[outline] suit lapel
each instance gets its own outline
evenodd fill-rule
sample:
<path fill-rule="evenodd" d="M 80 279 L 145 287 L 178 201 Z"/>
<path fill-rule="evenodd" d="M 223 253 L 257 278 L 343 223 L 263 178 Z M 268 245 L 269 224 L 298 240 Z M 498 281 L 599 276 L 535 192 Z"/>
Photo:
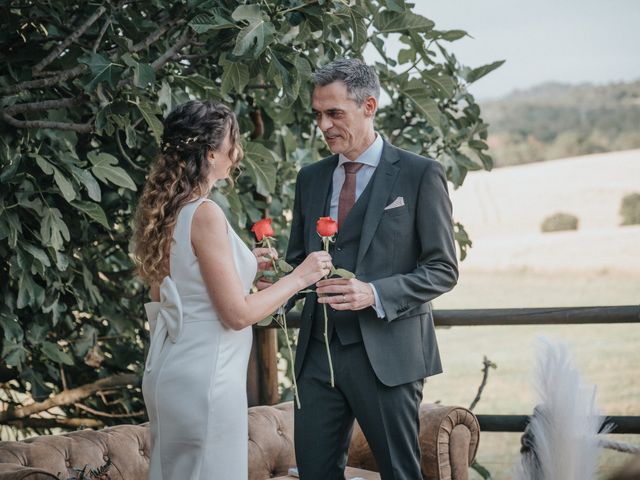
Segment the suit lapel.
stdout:
<path fill-rule="evenodd" d="M 314 177 L 310 186 L 312 190 L 310 197 L 310 205 L 307 206 L 305 214 L 310 225 L 308 225 L 308 243 L 310 252 L 323 249 L 321 239 L 316 231 L 316 223 L 319 218 L 325 216 L 325 208 L 329 192 L 333 178 L 333 174 L 338 162 L 338 155 L 333 155 L 324 162 L 321 169 Z"/>
<path fill-rule="evenodd" d="M 382 217 L 388 198 L 396 180 L 399 171 L 397 151 L 385 141 L 381 157 L 380 162 L 372 179 L 373 184 L 368 206 L 364 218 L 358 252 L 358 258 L 356 264 L 356 270 L 363 258 L 372 240 L 379 223 Z"/>

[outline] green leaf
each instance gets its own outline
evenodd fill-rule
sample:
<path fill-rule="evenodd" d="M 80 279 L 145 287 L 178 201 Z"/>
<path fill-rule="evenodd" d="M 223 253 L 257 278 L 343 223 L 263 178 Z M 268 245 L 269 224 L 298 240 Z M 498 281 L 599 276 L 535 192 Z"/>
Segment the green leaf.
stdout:
<path fill-rule="evenodd" d="M 263 19 L 263 13 L 260 8 L 260 6 L 256 4 L 250 5 L 241 5 L 237 7 L 231 15 L 234 20 L 238 21 L 245 20 L 251 22 Z"/>
<path fill-rule="evenodd" d="M 407 48 L 409 49 L 403 49 L 399 51 L 398 56 L 398 60 L 399 64 L 412 63 L 416 61 L 416 50 L 412 48 Z"/>
<path fill-rule="evenodd" d="M 225 65 L 222 79 L 221 90 L 223 94 L 227 94 L 233 90 L 237 93 L 241 93 L 244 88 L 247 84 L 250 78 L 249 69 L 245 63 L 239 62 L 230 62 Z"/>
<path fill-rule="evenodd" d="M 285 274 L 290 272 L 293 271 L 293 267 L 283 259 L 279 259 L 277 262 L 278 269 Z"/>
<path fill-rule="evenodd" d="M 84 185 L 90 198 L 98 203 L 101 199 L 101 190 L 99 185 L 97 181 L 90 171 L 73 166 L 72 165 L 71 170 L 73 175 L 80 183 Z"/>
<path fill-rule="evenodd" d="M 48 175 L 54 174 L 54 179 L 60 190 L 64 198 L 70 203 L 76 196 L 76 192 L 72 184 L 62 173 L 58 168 L 53 165 L 40 155 L 34 155 L 37 163 L 44 173 Z"/>
<path fill-rule="evenodd" d="M 118 186 L 130 189 L 131 190 L 136 191 L 137 187 L 125 170 L 117 166 L 118 160 L 113 156 L 107 153 L 99 153 L 96 151 L 90 151 L 87 156 L 92 164 L 92 173 L 100 180 L 105 183 L 109 183 L 110 182 Z"/>
<path fill-rule="evenodd" d="M 492 478 L 491 474 L 488 469 L 480 464 L 476 461 L 475 461 L 471 464 L 470 468 L 477 472 L 484 480 L 492 480 Z"/>
<path fill-rule="evenodd" d="M 397 12 L 404 12 L 406 9 L 405 1 L 403 0 L 386 0 L 386 5 L 389 10 Z"/>
<path fill-rule="evenodd" d="M 431 86 L 443 97 L 448 98 L 453 96 L 457 85 L 455 80 L 449 75 L 440 70 L 433 69 L 435 70 L 423 71 L 422 76 L 423 80 Z"/>
<path fill-rule="evenodd" d="M 449 31 L 445 31 L 439 32 L 439 37 L 444 40 L 447 41 L 454 41 L 462 38 L 468 35 L 466 31 L 462 30 L 447 30 Z"/>
<path fill-rule="evenodd" d="M 427 89 L 418 78 L 414 78 L 400 86 L 400 93 L 404 95 L 411 100 L 411 101 L 424 116 L 431 126 L 436 127 L 440 125 L 440 111 L 437 102 L 432 98 L 431 98 Z"/>
<path fill-rule="evenodd" d="M 99 333 L 97 329 L 91 325 L 83 325 L 82 330 L 82 334 L 78 336 L 73 343 L 73 348 L 77 356 L 84 356 L 90 348 L 94 346 L 96 342 Z"/>
<path fill-rule="evenodd" d="M 111 87 L 114 87 L 116 82 L 123 70 L 122 66 L 114 63 L 99 54 L 92 52 L 78 59 L 79 63 L 84 63 L 88 65 L 94 77 L 90 82 L 85 85 L 85 90 L 88 92 L 93 92 L 99 83 L 104 81 L 108 82 Z"/>
<path fill-rule="evenodd" d="M 474 162 L 467 156 L 457 151 L 454 155 L 455 161 L 461 166 L 468 170 L 473 171 L 478 170 L 482 168 L 482 166 Z"/>
<path fill-rule="evenodd" d="M 20 276 L 18 284 L 18 296 L 16 304 L 17 308 L 21 309 L 27 306 L 31 306 L 35 308 L 39 308 L 45 300 L 45 293 L 43 287 L 34 282 L 32 277 L 29 271 L 23 270 Z"/>
<path fill-rule="evenodd" d="M 212 15 L 200 14 L 192 19 L 189 23 L 189 25 L 196 33 L 200 34 L 205 33 L 211 30 L 218 30 L 235 27 L 235 25 L 224 18 L 217 14 Z"/>
<path fill-rule="evenodd" d="M 151 105 L 145 102 L 140 102 L 136 104 L 140 112 L 151 130 L 152 134 L 155 139 L 157 144 L 160 144 L 163 131 L 163 123 L 159 120 L 155 114 L 154 109 Z"/>
<path fill-rule="evenodd" d="M 30 393 L 32 397 L 35 401 L 40 401 L 44 400 L 49 397 L 51 390 L 43 379 L 42 374 L 36 371 L 31 368 L 27 368 L 21 372 L 20 376 L 24 381 L 29 382 L 31 386 Z"/>
<path fill-rule="evenodd" d="M 23 242 L 25 243 L 21 243 L 21 247 L 30 254 L 33 258 L 37 260 L 43 265 L 47 267 L 51 266 L 50 260 L 45 251 L 27 242 Z"/>
<path fill-rule="evenodd" d="M 384 10 L 379 12 L 374 21 L 374 26 L 378 29 L 379 33 L 405 32 L 409 31 L 427 32 L 433 28 L 434 22 L 427 18 L 409 11 L 401 13 L 389 10 Z"/>
<path fill-rule="evenodd" d="M 101 206 L 96 203 L 84 201 L 76 201 L 71 203 L 74 207 L 86 214 L 93 220 L 97 222 L 103 226 L 107 229 L 110 228 L 104 211 Z"/>
<path fill-rule="evenodd" d="M 359 51 L 366 44 L 367 38 L 367 26 L 362 15 L 362 13 L 357 10 L 357 7 L 354 7 L 349 10 L 351 20 L 352 32 L 352 41 L 354 50 Z"/>
<path fill-rule="evenodd" d="M 47 341 L 43 341 L 41 345 L 41 351 L 51 360 L 57 363 L 62 363 L 68 365 L 74 365 L 73 357 L 68 353 L 63 351 L 58 344 Z"/>
<path fill-rule="evenodd" d="M 9 245 L 11 248 L 15 248 L 19 237 L 22 232 L 22 225 L 19 216 L 14 212 L 5 210 L 0 217 L 0 233 L 2 233 L 1 237 L 8 237 L 9 241 Z"/>
<path fill-rule="evenodd" d="M 86 264 L 82 266 L 83 272 L 83 281 L 85 290 L 89 293 L 90 300 L 95 306 L 101 303 L 103 299 L 99 289 L 93 282 L 93 275 L 92 271 L 88 269 Z"/>
<path fill-rule="evenodd" d="M 72 184 L 60 171 L 60 170 L 54 167 L 54 179 L 60 190 L 64 198 L 70 203 L 76 196 L 76 192 Z"/>
<path fill-rule="evenodd" d="M 258 326 L 263 326 L 263 327 L 271 325 L 274 320 L 275 322 L 275 318 L 272 316 L 271 316 L 264 319 L 257 323 Z"/>
<path fill-rule="evenodd" d="M 136 62 L 134 69 L 134 73 L 133 77 L 134 83 L 137 87 L 144 88 L 148 85 L 154 83 L 156 77 L 155 70 L 149 64 L 141 63 Z"/>
<path fill-rule="evenodd" d="M 333 275 L 337 275 L 342 278 L 348 279 L 355 278 L 355 274 L 347 270 L 342 268 L 337 268 L 339 269 L 335 269 L 330 273 Z"/>
<path fill-rule="evenodd" d="M 61 250 L 65 241 L 69 241 L 70 237 L 68 228 L 62 218 L 62 215 L 57 208 L 47 208 L 43 217 L 40 229 L 43 245 L 51 245 L 56 250 Z"/>
<path fill-rule="evenodd" d="M 500 60 L 502 61 L 497 61 L 474 69 L 469 72 L 466 79 L 468 83 L 472 83 L 476 81 L 504 64 L 506 60 Z"/>
<path fill-rule="evenodd" d="M 261 54 L 272 40 L 275 32 L 275 28 L 271 22 L 267 22 L 261 19 L 257 19 L 241 30 L 236 39 L 236 44 L 232 54 L 239 56 L 243 56 L 253 48 L 253 57 L 256 58 Z"/>
<path fill-rule="evenodd" d="M 22 369 L 22 365 L 26 362 L 27 356 L 30 352 L 23 346 L 22 342 L 11 342 L 5 339 L 3 342 L 2 357 L 7 365 L 8 366 L 16 366 L 20 370 Z"/>
<path fill-rule="evenodd" d="M 34 155 L 36 162 L 43 172 L 48 175 L 52 175 L 54 172 L 53 165 L 50 163 L 40 155 L 35 154 L 37 155 Z"/>
<path fill-rule="evenodd" d="M 270 195 L 275 189 L 277 168 L 274 154 L 262 144 L 255 142 L 248 142 L 244 149 L 245 156 L 243 162 L 248 174 L 251 176 L 255 183 L 257 192 L 261 195 L 266 196 Z"/>
<path fill-rule="evenodd" d="M 29 327 L 27 331 L 26 335 L 27 341 L 33 345 L 38 344 L 45 340 L 49 331 L 50 327 L 45 323 L 37 323 Z"/>
<path fill-rule="evenodd" d="M 3 330 L 4 336 L 5 339 L 12 342 L 18 342 L 22 341 L 23 337 L 23 331 L 18 321 L 18 317 L 14 314 L 0 314 L 0 326 Z"/>

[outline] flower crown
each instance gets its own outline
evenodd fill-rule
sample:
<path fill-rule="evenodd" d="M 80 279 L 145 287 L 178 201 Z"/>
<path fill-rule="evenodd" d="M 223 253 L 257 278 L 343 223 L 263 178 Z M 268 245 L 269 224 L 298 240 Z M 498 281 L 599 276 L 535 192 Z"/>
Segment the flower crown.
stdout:
<path fill-rule="evenodd" d="M 171 149 L 181 150 L 195 143 L 200 139 L 197 135 L 193 137 L 189 137 L 185 139 L 179 139 L 174 143 L 170 143 L 167 141 L 163 141 L 161 144 L 161 151 L 164 153 Z"/>

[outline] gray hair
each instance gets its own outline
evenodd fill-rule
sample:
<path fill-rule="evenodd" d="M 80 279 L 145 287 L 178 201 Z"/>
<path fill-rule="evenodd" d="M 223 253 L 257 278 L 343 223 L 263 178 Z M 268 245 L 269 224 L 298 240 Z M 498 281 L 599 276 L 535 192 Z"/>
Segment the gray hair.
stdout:
<path fill-rule="evenodd" d="M 380 86 L 378 77 L 374 67 L 367 65 L 359 59 L 338 59 L 322 67 L 313 74 L 313 82 L 315 86 L 324 86 L 337 81 L 342 81 L 346 86 L 348 94 L 356 103 L 359 107 L 363 104 L 367 97 L 372 96 L 379 100 L 380 90 Z"/>

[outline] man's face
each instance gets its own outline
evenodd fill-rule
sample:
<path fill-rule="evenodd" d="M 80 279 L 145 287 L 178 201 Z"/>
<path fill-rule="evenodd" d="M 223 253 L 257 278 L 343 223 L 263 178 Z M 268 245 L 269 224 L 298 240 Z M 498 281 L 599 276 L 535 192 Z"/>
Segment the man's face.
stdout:
<path fill-rule="evenodd" d="M 346 86 L 342 81 L 336 81 L 324 86 L 316 86 L 313 93 L 312 108 L 318 126 L 322 132 L 329 148 L 334 154 L 342 154 L 352 160 L 358 157 L 370 144 L 374 138 L 373 117 L 377 103 L 374 97 L 369 97 L 360 107 L 349 97 Z"/>

